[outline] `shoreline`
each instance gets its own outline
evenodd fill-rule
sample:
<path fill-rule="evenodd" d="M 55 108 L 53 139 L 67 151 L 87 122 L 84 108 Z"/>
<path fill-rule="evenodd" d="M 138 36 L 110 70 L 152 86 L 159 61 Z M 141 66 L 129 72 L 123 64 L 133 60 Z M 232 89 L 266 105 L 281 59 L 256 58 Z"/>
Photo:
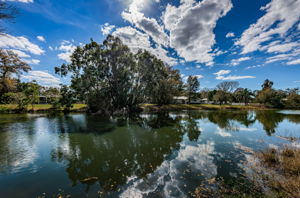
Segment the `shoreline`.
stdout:
<path fill-rule="evenodd" d="M 143 109 L 144 112 L 151 112 L 168 111 L 172 111 L 191 110 L 274 110 L 274 108 L 269 108 L 261 106 L 255 106 L 250 104 L 246 106 L 238 105 L 225 105 L 205 104 L 172 104 L 160 106 L 153 104 L 143 104 L 139 106 Z"/>
<path fill-rule="evenodd" d="M 250 104 L 246 106 L 240 105 L 226 105 L 204 104 L 171 104 L 159 106 L 155 104 L 140 104 L 139 106 L 142 111 L 146 113 L 149 112 L 155 112 L 172 111 L 195 110 L 299 110 L 297 109 L 280 109 L 264 107 L 265 106 L 252 105 Z M 43 113 L 64 112 L 63 108 L 57 109 L 53 109 L 50 104 L 36 104 L 33 109 L 29 105 L 26 110 L 21 111 L 17 109 L 17 105 L 13 104 L 0 104 L 0 114 L 11 114 L 34 113 Z M 86 104 L 76 104 L 67 112 L 86 112 L 87 108 Z"/>

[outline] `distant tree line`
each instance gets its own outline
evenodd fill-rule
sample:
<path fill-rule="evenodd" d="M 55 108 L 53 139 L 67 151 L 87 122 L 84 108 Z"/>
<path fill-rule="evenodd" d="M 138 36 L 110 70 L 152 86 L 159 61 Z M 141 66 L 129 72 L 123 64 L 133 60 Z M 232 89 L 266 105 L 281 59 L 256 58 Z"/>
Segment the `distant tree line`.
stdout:
<path fill-rule="evenodd" d="M 226 81 L 222 82 L 214 89 L 204 89 L 199 93 L 201 98 L 206 98 L 216 104 L 220 104 L 220 105 L 224 104 L 233 103 L 244 103 L 246 106 L 250 103 L 260 103 L 266 107 L 275 108 L 287 108 L 300 109 L 300 101 L 299 88 L 288 89 L 284 90 L 277 90 L 273 88 L 273 82 L 267 79 L 263 82 L 261 90 L 250 91 L 252 90 L 245 88 L 239 88 L 239 83 L 232 81 Z"/>

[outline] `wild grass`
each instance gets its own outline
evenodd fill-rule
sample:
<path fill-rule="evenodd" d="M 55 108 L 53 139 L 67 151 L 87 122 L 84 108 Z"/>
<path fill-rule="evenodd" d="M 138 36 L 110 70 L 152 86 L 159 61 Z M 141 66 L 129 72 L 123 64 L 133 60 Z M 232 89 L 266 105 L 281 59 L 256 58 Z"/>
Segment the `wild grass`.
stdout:
<path fill-rule="evenodd" d="M 263 171 L 261 173 L 260 177 L 261 181 L 270 189 L 269 194 L 274 197 L 300 197 L 300 148 L 293 147 L 289 146 L 285 146 L 284 148 L 280 149 L 268 149 L 264 151 L 257 154 L 257 158 L 260 160 L 258 166 L 261 166 Z"/>

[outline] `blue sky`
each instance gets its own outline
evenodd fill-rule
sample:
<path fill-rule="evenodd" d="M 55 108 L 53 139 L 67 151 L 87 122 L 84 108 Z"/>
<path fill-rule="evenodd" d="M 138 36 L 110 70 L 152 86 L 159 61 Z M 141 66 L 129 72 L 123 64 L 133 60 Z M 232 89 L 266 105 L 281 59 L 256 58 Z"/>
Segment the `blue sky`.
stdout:
<path fill-rule="evenodd" d="M 61 83 L 68 83 L 68 78 L 62 79 L 54 73 L 54 67 L 69 61 L 69 56 L 77 45 L 81 45 L 88 42 L 91 38 L 101 43 L 108 33 L 118 36 L 135 52 L 140 48 L 148 50 L 175 68 L 180 70 L 184 79 L 188 75 L 199 75 L 202 88 L 212 88 L 224 80 L 234 80 L 239 81 L 241 87 L 247 87 L 253 89 L 259 89 L 263 81 L 267 78 L 273 80 L 276 88 L 300 87 L 300 0 L 294 0 L 177 0 L 64 0 L 9 0 L 8 3 L 16 6 L 21 11 L 13 23 L 9 22 L 4 24 L 6 28 L 6 35 L 0 35 L 0 47 L 13 50 L 32 66 L 33 71 L 20 77 L 25 81 L 36 80 L 40 83 L 47 86 L 56 86 Z"/>

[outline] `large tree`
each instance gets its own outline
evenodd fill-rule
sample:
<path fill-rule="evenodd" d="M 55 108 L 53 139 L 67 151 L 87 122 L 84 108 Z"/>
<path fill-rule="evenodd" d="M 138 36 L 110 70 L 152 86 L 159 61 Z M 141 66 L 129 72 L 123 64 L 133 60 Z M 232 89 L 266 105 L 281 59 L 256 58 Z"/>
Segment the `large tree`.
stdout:
<path fill-rule="evenodd" d="M 234 95 L 236 101 L 238 102 L 242 102 L 246 104 L 247 105 L 254 95 L 252 91 L 246 88 L 239 88 L 235 90 Z"/>
<path fill-rule="evenodd" d="M 103 43 L 99 44 L 93 41 L 85 46 L 77 48 L 72 55 L 70 64 L 64 64 L 60 67 L 55 68 L 56 72 L 64 76 L 71 73 L 71 88 L 77 96 L 78 100 L 86 101 L 90 110 L 94 112 L 107 114 L 124 113 L 135 111 L 139 103 L 149 101 L 154 101 L 160 104 L 170 100 L 177 85 L 172 81 L 176 81 L 176 77 L 179 77 L 179 73 L 167 66 L 160 60 L 148 52 L 140 52 L 133 54 L 127 46 L 123 44 L 120 39 L 109 35 Z"/>
<path fill-rule="evenodd" d="M 17 80 L 13 79 L 13 75 L 19 76 L 23 72 L 27 72 L 32 69 L 31 68 L 30 66 L 19 58 L 17 54 L 12 51 L 8 50 L 0 49 L 0 93 L 5 93 L 11 91 L 15 88 L 16 81 Z"/>
<path fill-rule="evenodd" d="M 217 86 L 217 91 L 213 98 L 215 102 L 216 101 L 219 102 L 220 105 L 224 103 L 226 104 L 230 99 L 231 101 L 232 96 L 232 92 L 239 86 L 239 83 L 235 81 L 226 81 L 219 83 Z"/>
<path fill-rule="evenodd" d="M 188 100 L 190 104 L 190 102 L 193 97 L 194 99 L 197 91 L 198 91 L 200 84 L 197 76 L 189 76 L 187 80 L 186 86 L 188 94 Z"/>
<path fill-rule="evenodd" d="M 239 83 L 235 81 L 226 81 L 222 82 L 217 85 L 217 89 L 225 92 L 231 92 L 235 90 L 239 85 Z"/>

